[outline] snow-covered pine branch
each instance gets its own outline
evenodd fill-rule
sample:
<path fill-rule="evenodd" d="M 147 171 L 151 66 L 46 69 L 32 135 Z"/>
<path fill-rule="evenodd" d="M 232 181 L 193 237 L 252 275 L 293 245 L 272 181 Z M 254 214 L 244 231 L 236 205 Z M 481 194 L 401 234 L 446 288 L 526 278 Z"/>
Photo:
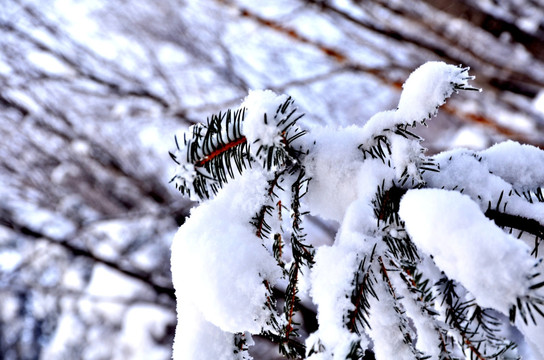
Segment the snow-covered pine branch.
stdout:
<path fill-rule="evenodd" d="M 172 274 L 178 300 L 178 324 L 174 346 L 174 359 L 251 359 L 252 335 L 260 335 L 278 344 L 280 353 L 289 358 L 328 359 L 361 359 L 374 352 L 376 359 L 435 359 L 544 358 L 544 279 L 539 253 L 544 233 L 544 198 L 542 192 L 544 151 L 509 141 L 481 152 L 457 150 L 429 157 L 411 128 L 430 120 L 447 98 L 461 90 L 473 90 L 467 68 L 432 61 L 415 70 L 404 85 L 398 108 L 376 114 L 364 126 L 310 128 L 302 131 L 301 114 L 290 97 L 266 91 L 252 91 L 238 109 L 212 116 L 207 123 L 193 126 L 171 156 L 179 166 L 172 180 L 181 192 L 201 202 L 175 236 L 172 247 Z M 321 245 L 304 231 L 304 218 L 307 213 L 340 223 L 333 245 Z M 300 294 L 311 298 L 317 312 L 319 329 L 303 340 L 299 328 Z M 514 337 L 511 322 L 524 335 Z"/>

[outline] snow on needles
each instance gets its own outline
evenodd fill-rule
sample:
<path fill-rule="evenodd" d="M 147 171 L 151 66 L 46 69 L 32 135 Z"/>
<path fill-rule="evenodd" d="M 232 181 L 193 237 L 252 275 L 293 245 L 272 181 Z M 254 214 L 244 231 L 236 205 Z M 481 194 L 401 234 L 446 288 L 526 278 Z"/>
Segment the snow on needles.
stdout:
<path fill-rule="evenodd" d="M 468 85 L 468 81 L 475 78 L 467 75 L 468 68 L 463 68 L 450 65 L 443 62 L 427 62 L 411 73 L 411 74 L 403 85 L 403 91 L 400 98 L 397 113 L 401 115 L 405 123 L 417 122 L 435 115 L 438 107 L 444 104 L 446 99 L 450 97 L 457 88 L 472 88 Z"/>
<path fill-rule="evenodd" d="M 272 285 L 281 274 L 275 260 L 261 244 L 248 220 L 252 218 L 263 203 L 266 192 L 267 178 L 260 170 L 247 172 L 241 177 L 226 185 L 213 201 L 205 202 L 191 212 L 191 215 L 175 236 L 172 247 L 172 275 L 177 298 L 202 315 L 190 317 L 214 324 L 213 326 L 202 323 L 198 324 L 205 327 L 218 328 L 227 333 L 232 333 L 248 331 L 258 333 L 265 327 L 270 314 L 263 306 L 266 302 L 267 293 L 262 280 L 267 279 Z M 174 352 L 189 347 L 194 349 L 197 343 L 189 343 L 194 337 L 181 336 L 176 334 Z M 183 314 L 187 315 L 185 310 L 179 317 L 180 324 L 184 323 Z M 174 353 L 174 358 L 181 359 L 186 357 L 178 356 Z"/>
<path fill-rule="evenodd" d="M 243 132 L 248 140 L 249 144 L 256 144 L 250 148 L 252 153 L 258 151 L 259 145 L 266 146 L 280 145 L 281 137 L 278 133 L 278 126 L 276 122 L 275 114 L 277 110 L 278 105 L 286 101 L 288 95 L 277 95 L 273 92 L 269 90 L 257 90 L 249 92 L 241 107 L 246 109 L 243 125 Z"/>
<path fill-rule="evenodd" d="M 364 126 L 369 136 L 379 133 L 383 129 L 392 127 L 399 124 L 404 124 L 411 125 L 417 123 L 423 123 L 436 114 L 439 107 L 458 89 L 474 89 L 467 82 L 475 77 L 468 76 L 468 68 L 463 68 L 451 65 L 441 62 L 431 61 L 422 65 L 413 72 L 411 74 L 403 85 L 403 90 L 396 110 L 390 110 L 381 112 L 373 116 Z"/>
<path fill-rule="evenodd" d="M 480 305 L 493 308 L 507 315 L 512 305 L 516 304 L 516 299 L 525 296 L 529 285 L 528 277 L 534 272 L 535 260 L 529 254 L 530 250 L 524 243 L 505 233 L 483 215 L 478 205 L 467 196 L 455 191 L 436 189 L 409 190 L 401 201 L 399 214 L 406 224 L 406 229 L 420 250 L 433 257 L 436 264 L 451 278 L 461 283 L 473 294 Z"/>
<path fill-rule="evenodd" d="M 434 287 L 444 275 L 459 283 L 459 293 L 466 293 L 483 308 L 491 308 L 508 315 L 511 308 L 535 295 L 532 277 L 536 272 L 537 262 L 526 243 L 507 234 L 484 214 L 486 206 L 506 209 L 505 199 L 516 214 L 540 221 L 544 216 L 544 204 L 531 204 L 515 194 L 542 186 L 544 151 L 509 141 L 478 153 L 462 150 L 427 157 L 420 138 L 407 129 L 431 118 L 452 94 L 460 89 L 470 89 L 468 69 L 431 61 L 415 70 L 406 81 L 397 109 L 378 113 L 362 126 L 312 128 L 309 133 L 295 132 L 289 137 L 289 127 L 297 121 L 288 118 L 296 109 L 287 95 L 277 95 L 271 91 L 251 91 L 240 107 L 245 112 L 239 136 L 249 145 L 251 162 L 273 155 L 276 150 L 285 148 L 290 168 L 278 161 L 274 166 L 250 166 L 224 184 L 213 199 L 202 202 L 176 234 L 172 247 L 172 275 L 178 301 L 178 323 L 174 348 L 174 359 L 225 358 L 240 335 L 251 344 L 251 334 L 278 330 L 269 324 L 273 315 L 267 297 L 271 295 L 265 285 L 283 284 L 287 280 L 282 263 L 273 257 L 274 240 L 268 235 L 261 239 L 250 222 L 260 210 L 275 213 L 279 208 L 279 218 L 266 225 L 280 239 L 294 230 L 293 223 L 282 221 L 282 212 L 295 211 L 285 206 L 292 199 L 278 183 L 294 168 L 306 177 L 301 203 L 301 208 L 316 216 L 337 221 L 340 227 L 331 246 L 323 245 L 312 251 L 313 265 L 304 276 L 309 286 L 305 287 L 317 308 L 318 330 L 306 339 L 308 360 L 343 359 L 372 346 L 377 359 L 412 359 L 422 355 L 441 357 L 446 346 L 444 334 L 453 340 L 439 304 L 422 304 L 412 273 L 403 270 L 413 265 Z M 190 162 L 179 153 L 180 177 L 190 182 L 194 176 Z M 463 349 L 463 340 L 449 344 L 448 354 L 457 356 Z M 528 340 L 538 343 L 537 331 L 520 327 Z M 274 189 L 281 189 L 285 194 L 274 197 L 273 206 L 269 203 Z M 289 138 L 295 139 L 302 152 L 293 150 Z M 431 317 L 427 305 L 436 307 Z M 243 359 L 249 356 L 247 352 L 238 352 Z M 511 171 L 513 164 L 519 171 Z"/>

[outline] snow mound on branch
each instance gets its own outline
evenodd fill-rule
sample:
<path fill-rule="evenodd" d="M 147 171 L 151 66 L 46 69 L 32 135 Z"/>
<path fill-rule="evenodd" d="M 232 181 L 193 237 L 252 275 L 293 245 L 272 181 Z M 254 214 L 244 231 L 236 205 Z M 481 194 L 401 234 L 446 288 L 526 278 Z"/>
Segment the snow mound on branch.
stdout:
<path fill-rule="evenodd" d="M 244 176 L 226 185 L 213 201 L 204 203 L 192 211 L 191 215 L 175 236 L 172 247 L 172 275 L 177 297 L 192 303 L 202 313 L 204 318 L 224 331 L 234 333 L 246 330 L 258 334 L 266 324 L 270 314 L 264 306 L 267 300 L 267 291 L 263 283 L 266 278 L 272 285 L 281 274 L 272 255 L 262 246 L 262 242 L 255 234 L 255 230 L 248 221 L 257 213 L 263 203 L 266 192 L 267 179 L 261 171 L 247 171 Z M 180 324 L 185 321 L 180 317 Z"/>
<path fill-rule="evenodd" d="M 248 92 L 249 94 L 242 103 L 241 107 L 246 109 L 243 125 L 243 133 L 250 144 L 255 144 L 265 146 L 270 146 L 279 145 L 281 141 L 281 137 L 278 133 L 278 125 L 276 122 L 275 115 L 279 104 L 283 103 L 288 99 L 288 95 L 278 95 L 270 90 L 256 90 Z M 258 151 L 260 146 L 251 146 L 252 153 Z"/>
<path fill-rule="evenodd" d="M 544 186 L 544 152 L 535 146 L 521 144 L 511 140 L 497 144 L 486 150 L 480 153 L 486 162 L 491 172 L 513 185 L 516 189 L 525 190 L 534 190 L 534 186 L 539 187 Z"/>
<path fill-rule="evenodd" d="M 312 129 L 312 138 L 316 142 L 311 148 L 311 153 L 305 161 L 308 177 L 312 178 L 308 193 L 303 199 L 308 208 L 312 210 L 313 214 L 329 219 L 341 221 L 348 207 L 357 197 L 357 180 L 363 164 L 363 158 L 358 147 L 362 134 L 362 129 L 355 126 L 340 129 L 327 127 Z"/>
<path fill-rule="evenodd" d="M 424 119 L 428 119 L 436 114 L 438 107 L 444 104 L 446 99 L 450 97 L 456 90 L 455 87 L 467 88 L 471 88 L 468 84 L 468 80 L 474 79 L 467 74 L 468 68 L 463 68 L 447 64 L 443 62 L 431 61 L 422 65 L 413 72 L 410 75 L 403 85 L 403 91 L 400 98 L 397 112 L 397 116 L 402 118 L 404 123 L 410 123 Z"/>
<path fill-rule="evenodd" d="M 177 326 L 176 333 L 176 338 L 173 345 L 173 359 L 210 360 L 208 359 L 221 360 L 233 360 L 234 347 L 233 334 L 225 332 L 213 324 L 205 320 L 200 312 L 195 307 L 194 305 L 179 298 L 177 307 L 178 315 L 180 322 L 177 324 L 183 324 L 183 326 Z"/>
<path fill-rule="evenodd" d="M 437 266 L 443 270 L 447 276 L 463 284 L 474 296 L 481 306 L 493 308 L 505 314 L 509 313 L 510 307 L 516 303 L 517 298 L 526 295 L 529 284 L 528 276 L 534 271 L 535 261 L 529 254 L 530 250 L 524 243 L 506 234 L 482 213 L 478 205 L 467 196 L 455 191 L 435 189 L 409 190 L 401 200 L 399 214 L 406 224 L 406 229 L 420 250 L 427 254 L 432 255 Z"/>
<path fill-rule="evenodd" d="M 432 61 L 422 65 L 413 72 L 411 74 L 403 85 L 403 88 L 397 109 L 379 112 L 372 117 L 364 126 L 366 139 L 369 140 L 384 129 L 391 128 L 401 124 L 412 125 L 416 123 L 425 123 L 425 121 L 436 115 L 438 108 L 443 105 L 450 96 L 459 89 L 467 89 L 476 90 L 467 83 L 475 77 L 468 75 L 468 68 L 463 68 L 451 65 L 441 62 Z"/>
<path fill-rule="evenodd" d="M 349 332 L 344 323 L 349 311 L 355 308 L 347 294 L 351 294 L 353 275 L 359 263 L 356 250 L 352 248 L 346 248 L 337 246 L 319 248 L 314 259 L 316 264 L 312 270 L 312 283 L 311 296 L 319 310 L 317 316 L 319 324 L 319 330 L 311 337 L 306 340 L 307 348 L 312 348 L 317 337 L 326 349 L 333 350 L 338 359 L 346 358 L 352 343 L 357 340 L 357 336 Z"/>
<path fill-rule="evenodd" d="M 451 190 L 459 188 L 463 189 L 463 193 L 474 199 L 481 199 L 480 204 L 483 211 L 487 207 L 489 202 L 495 203 L 495 197 L 503 191 L 507 193 L 511 190 L 511 185 L 506 182 L 500 177 L 492 173 L 489 168 L 487 162 L 481 160 L 478 153 L 464 149 L 456 149 L 438 154 L 434 158 L 440 165 L 440 172 L 429 172 L 424 175 L 425 180 L 429 187 L 443 187 Z"/>

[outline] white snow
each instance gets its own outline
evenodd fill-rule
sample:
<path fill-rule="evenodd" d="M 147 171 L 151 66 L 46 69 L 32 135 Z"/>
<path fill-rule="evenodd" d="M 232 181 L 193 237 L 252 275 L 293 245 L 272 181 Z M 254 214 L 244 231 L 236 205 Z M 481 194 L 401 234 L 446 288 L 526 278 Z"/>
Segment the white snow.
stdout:
<path fill-rule="evenodd" d="M 369 327 L 368 331 L 373 341 L 376 360 L 386 360 L 390 359 L 407 360 L 411 360 L 415 358 L 414 353 L 409 345 L 404 342 L 403 334 L 399 328 L 399 316 L 394 309 L 394 300 L 392 296 L 386 288 L 387 284 L 379 280 L 374 286 L 378 298 L 373 297 L 369 297 L 370 309 L 371 313 L 369 317 Z"/>
<path fill-rule="evenodd" d="M 176 329 L 176 335 L 173 347 L 173 359 L 180 360 L 188 359 L 195 360 L 207 360 L 211 359 L 224 360 L 229 360 L 233 359 L 234 342 L 233 334 L 223 331 L 219 328 L 205 319 L 200 311 L 196 308 L 195 304 L 182 298 L 178 300 L 177 310 L 178 312 L 178 325 Z"/>
<path fill-rule="evenodd" d="M 411 74 L 403 85 L 403 91 L 400 98 L 397 112 L 403 117 L 405 123 L 419 122 L 423 119 L 427 119 L 436 114 L 438 107 L 444 104 L 446 99 L 452 95 L 454 91 L 452 84 L 456 84 L 463 87 L 468 87 L 468 80 L 473 79 L 459 67 L 447 64 L 443 62 L 432 61 L 424 64 L 411 73 Z"/>
<path fill-rule="evenodd" d="M 499 143 L 480 153 L 484 159 L 490 171 L 513 185 L 516 189 L 525 190 L 529 189 L 533 190 L 537 187 L 544 186 L 544 152 L 535 146 L 521 144 L 511 140 Z"/>
<path fill-rule="evenodd" d="M 503 191 L 509 192 L 512 186 L 499 177 L 491 173 L 484 163 L 479 161 L 478 154 L 466 149 L 458 149 L 442 153 L 434 157 L 440 163 L 440 172 L 428 172 L 423 176 L 429 187 L 443 187 L 450 190 L 454 190 L 462 191 L 473 199 L 481 198 L 480 205 L 483 211 L 487 207 L 490 202 L 494 205 L 500 194 Z"/>
<path fill-rule="evenodd" d="M 272 255 L 266 250 L 249 221 L 259 210 L 265 199 L 267 179 L 260 170 L 246 172 L 244 176 L 226 185 L 213 201 L 204 202 L 201 206 L 193 210 L 186 222 L 175 236 L 172 247 L 172 274 L 177 297 L 194 306 L 207 321 L 227 332 L 249 331 L 255 333 L 265 328 L 269 313 L 264 307 L 267 294 L 263 281 L 267 279 L 272 285 L 281 274 Z M 185 321 L 180 314 L 180 324 Z"/>
<path fill-rule="evenodd" d="M 394 135 L 390 135 L 391 149 L 391 159 L 394 165 L 396 178 L 400 179 L 404 171 L 406 170 L 409 176 L 419 178 L 419 170 L 417 167 L 417 161 L 420 157 L 422 148 L 417 141 L 411 141 L 399 135 Z"/>
<path fill-rule="evenodd" d="M 45 350 L 44 358 L 59 358 L 67 352 L 73 347 L 77 346 L 78 342 L 81 337 L 85 336 L 85 324 L 73 313 L 65 312 L 59 318 L 56 330 L 53 337 Z"/>
<path fill-rule="evenodd" d="M 308 349 L 321 349 L 311 360 L 345 359 L 354 343 L 359 343 L 364 350 L 372 344 L 377 359 L 414 359 L 414 347 L 435 358 L 440 355 L 440 339 L 436 329 L 444 329 L 443 314 L 429 319 L 418 300 L 395 271 L 390 271 L 390 283 L 381 279 L 385 270 L 377 262 L 390 255 L 382 236 L 389 235 L 400 238 L 407 232 L 423 256 L 418 266 L 432 285 L 441 277 L 441 271 L 461 285 L 459 291 L 475 297 L 479 305 L 507 314 L 516 301 L 528 294 L 536 263 L 526 243 L 507 234 L 483 214 L 490 204 L 495 206 L 501 194 L 513 194 L 515 190 L 534 190 L 544 182 L 544 153 L 539 149 L 510 141 L 479 152 L 459 149 L 433 156 L 433 160 L 440 164 L 440 172 L 421 172 L 420 163 L 427 160 L 419 139 L 406 138 L 394 131 L 430 119 L 457 88 L 470 88 L 468 70 L 440 62 L 431 62 L 420 66 L 406 81 L 397 109 L 377 113 L 364 126 L 334 127 L 314 127 L 299 143 L 310 152 L 301 160 L 310 181 L 303 205 L 314 215 L 340 224 L 334 244 L 323 244 L 316 249 L 314 265 L 301 288 L 307 291 L 317 308 L 319 329 L 305 340 Z M 258 333 L 268 326 L 269 311 L 264 305 L 267 293 L 262 281 L 278 283 L 281 273 L 270 251 L 270 239 L 258 239 L 249 221 L 268 200 L 266 190 L 272 174 L 255 167 L 226 184 L 214 199 L 203 202 L 176 234 L 172 248 L 172 274 L 178 300 L 178 324 L 173 358 L 222 358 L 233 351 L 234 332 Z M 281 135 L 274 114 L 287 97 L 268 91 L 252 91 L 240 106 L 246 109 L 242 132 L 251 146 L 252 156 L 261 147 L 281 145 Z M 345 322 L 354 306 L 351 299 L 356 271 L 364 258 L 374 273 L 377 298 L 370 296 L 369 327 L 362 326 L 359 333 L 350 332 Z M 399 214 L 405 224 L 385 224 L 377 219 L 375 202 L 378 189 L 386 190 L 399 181 L 407 187 L 421 185 L 427 189 L 409 190 L 402 199 Z M 508 195 L 508 208 L 518 214 L 542 221 L 544 217 L 544 204 L 530 204 L 520 197 Z M 384 158 L 373 158 L 369 150 L 378 144 L 378 136 L 388 141 Z M 534 328 L 526 331 L 529 342 L 539 342 Z M 404 331 L 410 333 L 415 344 L 405 344 Z M 452 345 L 454 356 L 459 356 L 461 345 Z M 279 222 L 271 224 L 275 232 L 285 225 Z M 280 199 L 287 204 L 290 198 L 283 194 Z M 181 175 L 191 181 L 191 171 Z M 401 311 L 395 311 L 394 306 L 402 306 Z M 403 182 L 407 175 L 413 181 Z M 287 248 L 286 259 L 292 256 Z"/>
<path fill-rule="evenodd" d="M 318 308 L 318 315 L 319 329 L 316 335 L 320 339 L 322 344 L 331 354 L 335 354 L 337 359 L 343 359 L 349 351 L 349 345 L 358 338 L 345 327 L 344 322 L 349 310 L 353 310 L 354 307 L 349 296 L 351 294 L 353 275 L 360 261 L 355 251 L 349 251 L 343 247 L 337 246 L 321 247 L 317 252 L 315 258 L 316 263 L 312 272 L 312 285 L 311 295 Z M 308 340 L 307 346 L 311 347 L 312 338 Z"/>
<path fill-rule="evenodd" d="M 461 87 L 469 87 L 468 80 L 472 79 L 464 69 L 441 62 L 427 62 L 415 70 L 409 77 L 403 85 L 403 90 L 396 110 L 383 111 L 375 115 L 365 124 L 366 138 L 369 140 L 374 136 L 382 132 L 383 129 L 391 128 L 399 124 L 404 124 L 411 125 L 417 123 L 423 123 L 436 114 L 439 107 L 445 103 L 445 100 L 451 96 L 455 90 L 451 84 L 455 84 Z"/>
<path fill-rule="evenodd" d="M 274 119 L 278 106 L 287 100 L 287 95 L 277 95 L 273 92 L 269 90 L 256 90 L 248 92 L 249 94 L 242 103 L 241 108 L 247 108 L 243 124 L 243 133 L 246 137 L 250 145 L 254 144 L 251 148 L 252 152 L 255 153 L 259 150 L 259 145 L 266 146 L 272 146 L 277 145 L 281 142 L 281 137 L 278 131 L 277 119 Z"/>
<path fill-rule="evenodd" d="M 361 152 L 357 147 L 361 142 L 363 134 L 361 128 L 354 126 L 343 128 L 334 128 L 328 127 L 312 129 L 311 137 L 317 142 L 311 148 L 311 152 L 305 162 L 308 176 L 312 178 L 308 193 L 303 199 L 308 208 L 312 209 L 312 214 L 337 221 L 341 221 L 349 204 L 357 198 L 357 189 L 360 188 L 357 183 L 363 160 Z"/>
<path fill-rule="evenodd" d="M 506 234 L 491 221 L 484 216 L 477 204 L 467 196 L 455 191 L 435 189 L 409 190 L 401 201 L 399 214 L 406 223 L 406 229 L 420 250 L 428 255 L 432 255 L 437 265 L 451 278 L 461 283 L 473 294 L 480 305 L 493 308 L 505 314 L 509 313 L 510 307 L 516 303 L 516 298 L 526 296 L 529 284 L 528 277 L 534 272 L 535 260 L 529 254 L 529 248 L 522 242 Z"/>
<path fill-rule="evenodd" d="M 31 63 L 38 68 L 53 75 L 60 76 L 74 76 L 75 72 L 65 64 L 60 61 L 59 59 L 48 53 L 41 51 L 33 51 L 28 54 L 27 57 L 30 62 Z"/>
<path fill-rule="evenodd" d="M 200 199 L 197 194 L 194 188 L 193 182 L 196 176 L 197 176 L 197 172 L 193 163 L 189 161 L 187 153 L 187 148 L 189 145 L 178 141 L 179 147 L 174 154 L 178 163 L 173 176 L 179 186 L 183 184 L 190 188 L 189 198 L 194 201 L 199 201 Z M 192 133 L 192 126 L 189 130 L 189 133 Z"/>
<path fill-rule="evenodd" d="M 85 296 L 79 302 L 79 307 L 81 311 L 87 314 L 94 314 L 94 316 L 103 316 L 113 321 L 120 322 L 123 316 L 123 310 L 125 307 L 124 301 L 131 299 L 145 296 L 149 290 L 141 283 L 135 280 L 132 280 L 126 276 L 102 264 L 98 264 L 93 267 L 93 271 L 88 285 L 85 291 Z"/>

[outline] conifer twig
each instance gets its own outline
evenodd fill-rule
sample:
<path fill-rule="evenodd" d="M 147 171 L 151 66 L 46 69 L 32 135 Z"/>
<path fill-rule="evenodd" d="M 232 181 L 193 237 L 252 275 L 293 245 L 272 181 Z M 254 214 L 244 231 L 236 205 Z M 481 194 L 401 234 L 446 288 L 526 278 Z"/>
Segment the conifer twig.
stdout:
<path fill-rule="evenodd" d="M 217 148 L 208 155 L 204 156 L 202 159 L 198 160 L 195 164 L 195 166 L 200 167 L 204 166 L 207 163 L 212 160 L 216 157 L 224 153 L 230 149 L 237 146 L 247 142 L 246 136 L 242 136 L 242 137 Z"/>

